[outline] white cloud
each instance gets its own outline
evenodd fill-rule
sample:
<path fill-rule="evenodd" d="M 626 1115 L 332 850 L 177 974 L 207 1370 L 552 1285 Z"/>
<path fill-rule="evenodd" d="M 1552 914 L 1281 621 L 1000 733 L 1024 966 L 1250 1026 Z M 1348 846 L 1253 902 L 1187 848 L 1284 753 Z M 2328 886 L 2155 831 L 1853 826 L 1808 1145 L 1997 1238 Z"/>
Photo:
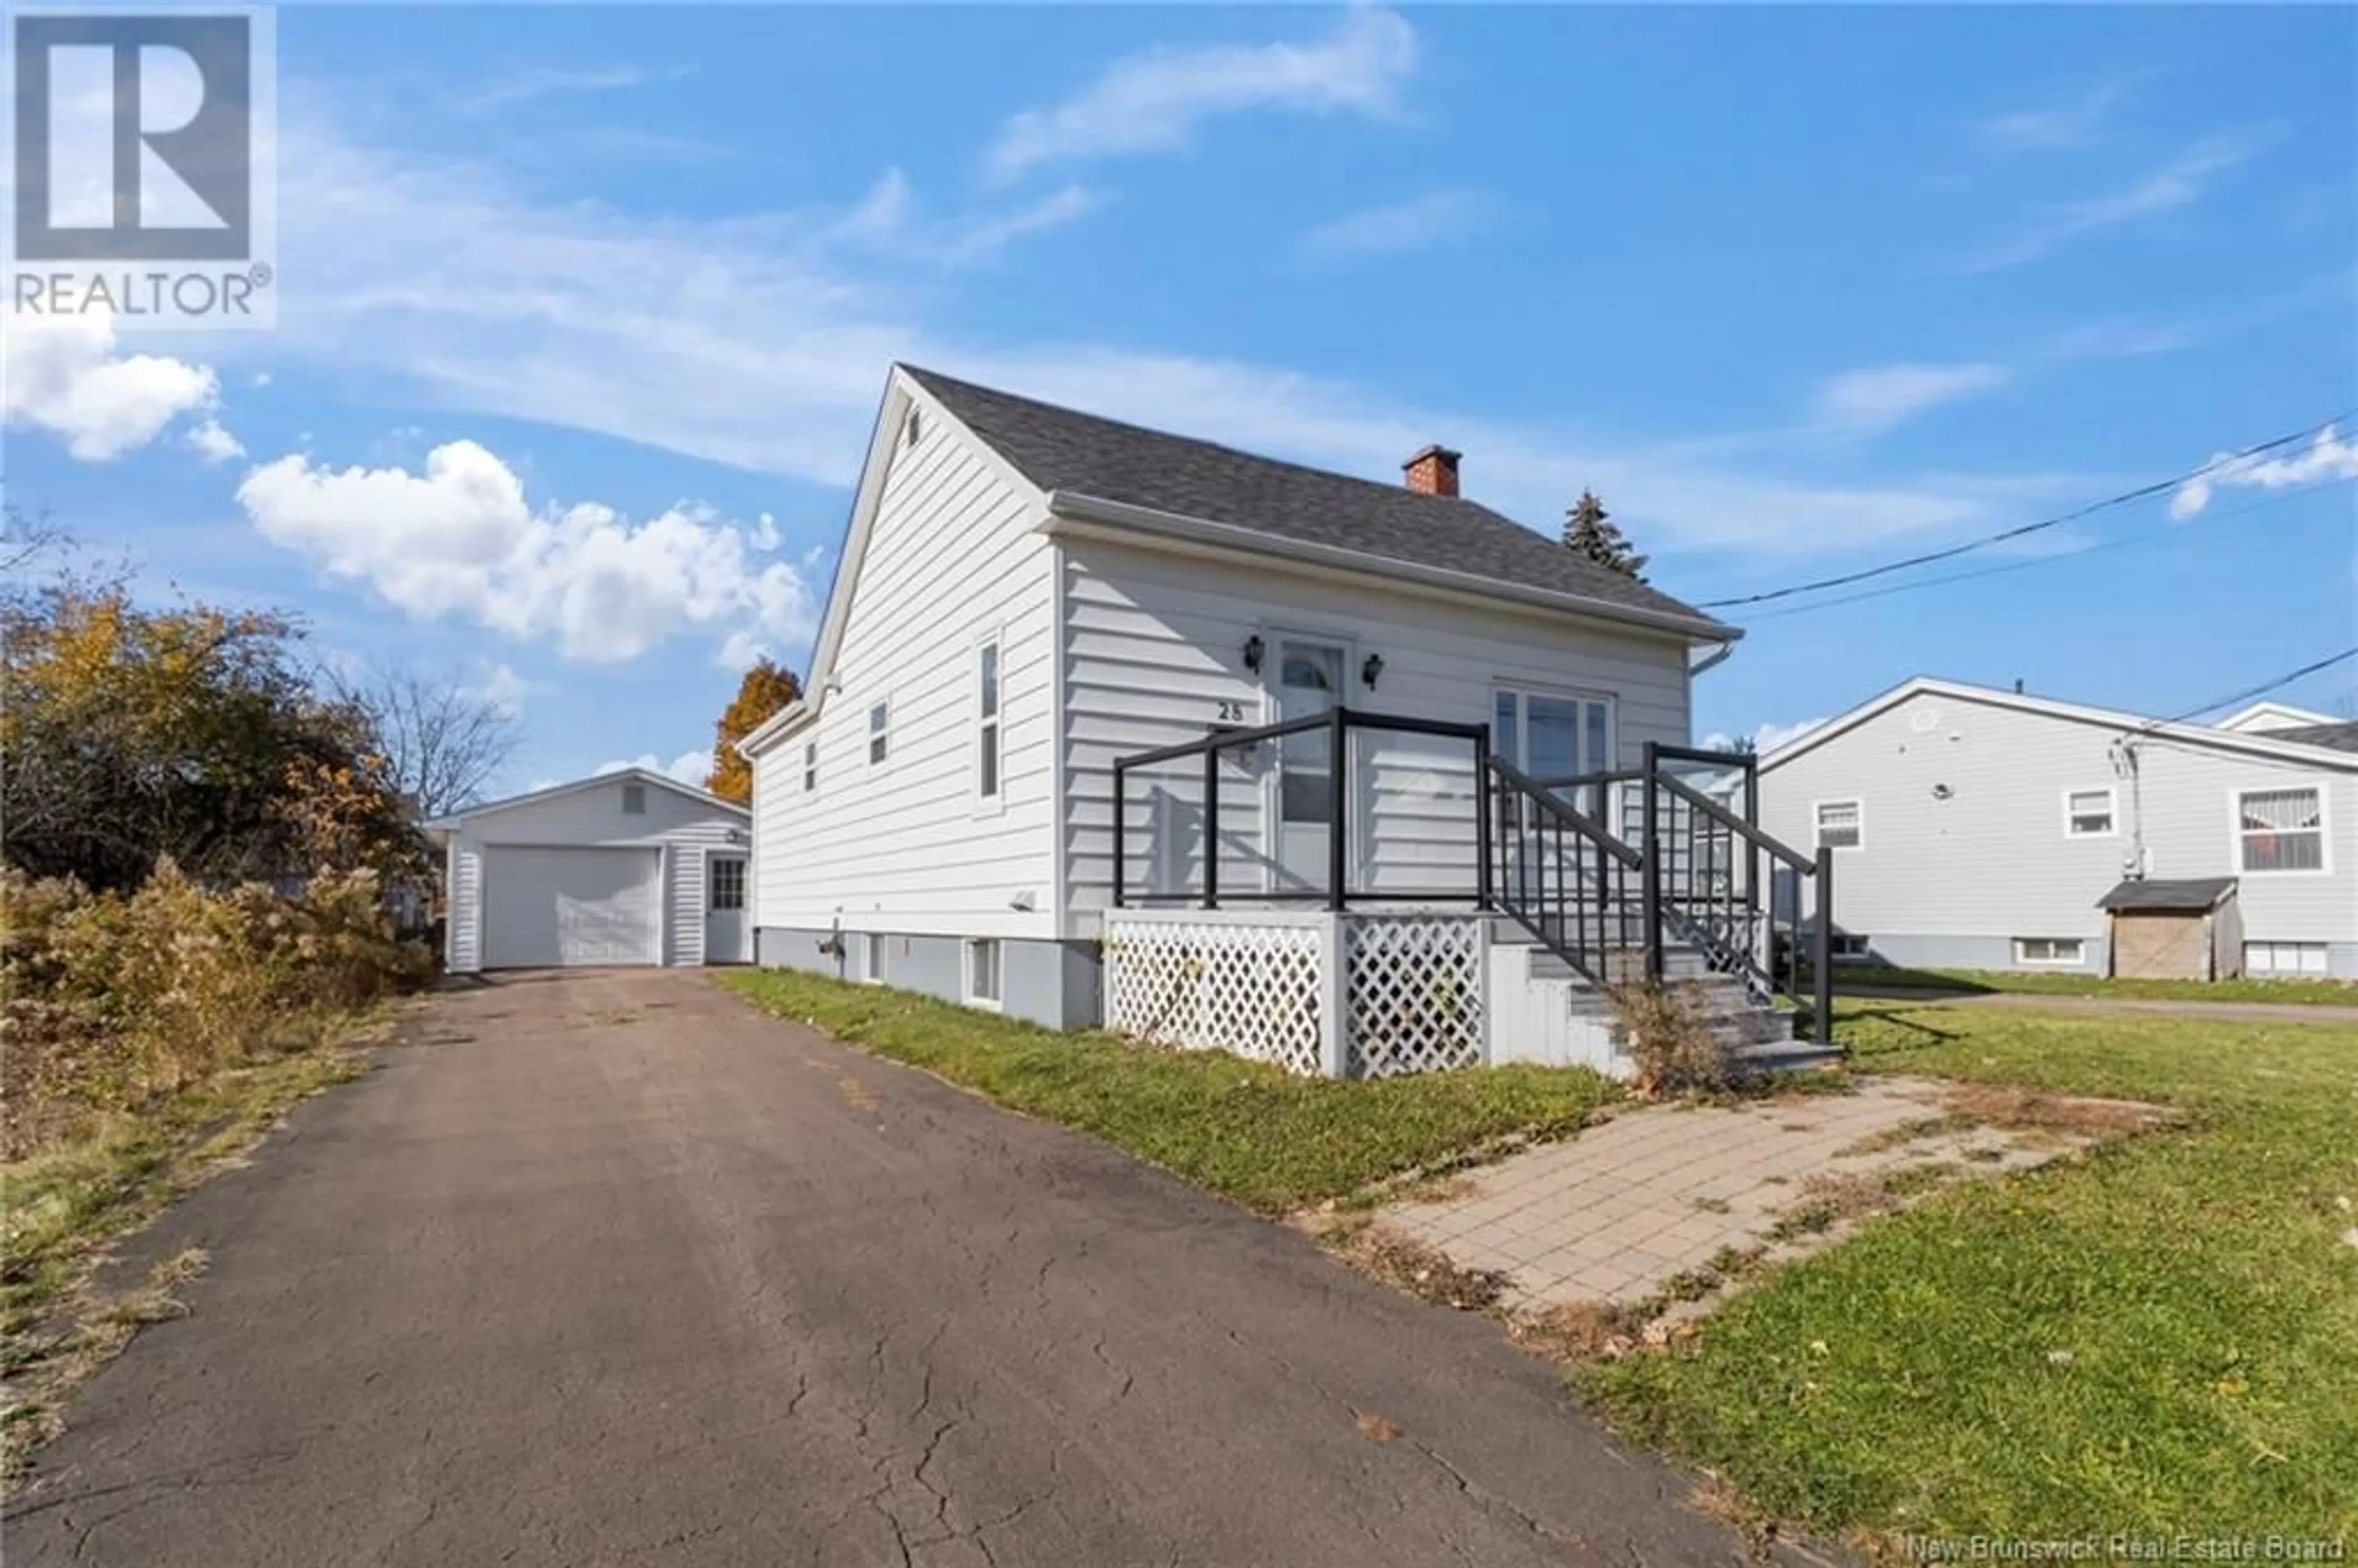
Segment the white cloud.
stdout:
<path fill-rule="evenodd" d="M 519 69 L 450 97 L 448 105 L 462 113 L 482 113 L 550 97 L 591 95 L 631 89 L 658 81 L 676 81 L 689 73 L 685 66 L 659 69 L 626 65 L 607 67 L 557 67 L 536 66 Z"/>
<path fill-rule="evenodd" d="M 149 443 L 179 416 L 212 407 L 219 389 L 212 369 L 169 357 L 117 353 L 112 319 L 102 314 L 83 318 L 11 322 L 0 357 L 5 357 L 5 423 L 47 430 L 63 441 L 73 457 L 87 461 L 103 461 Z"/>
<path fill-rule="evenodd" d="M 2218 490 L 2238 488 L 2279 489 L 2358 477 L 2358 440 L 2342 438 L 2331 426 L 2319 433 L 2309 449 L 2291 456 L 2257 456 L 2239 459 L 2224 453 L 2212 460 L 2214 466 L 2176 491 L 2169 508 L 2171 517 L 2182 520 L 2194 517 L 2206 509 Z"/>
<path fill-rule="evenodd" d="M 1310 261 L 1335 261 L 1401 253 L 1465 241 L 1483 230 L 1497 214 L 1497 202 L 1482 193 L 1466 190 L 1440 190 L 1347 213 L 1306 231 L 1296 243 L 1297 254 Z"/>
<path fill-rule="evenodd" d="M 978 261 L 1001 250 L 1016 240 L 1065 225 L 1096 210 L 1101 202 L 1096 192 L 1078 186 L 1069 186 L 1041 200 L 1009 212 L 973 220 L 958 227 L 946 240 L 946 254 L 953 261 Z"/>
<path fill-rule="evenodd" d="M 1851 371 L 1830 377 L 1820 384 L 1812 406 L 1815 422 L 1856 434 L 1878 434 L 1942 405 L 1995 389 L 2010 379 L 2007 368 L 1992 362 L 1942 364 L 1904 363 Z"/>
<path fill-rule="evenodd" d="M 525 700 L 533 689 L 533 684 L 505 663 L 492 661 L 483 668 L 481 676 L 464 688 L 463 695 L 482 702 L 510 718 L 521 716 Z"/>
<path fill-rule="evenodd" d="M 704 788 L 712 768 L 712 753 L 708 748 L 682 752 L 666 762 L 652 752 L 644 752 L 634 758 L 605 762 L 593 770 L 593 774 L 605 774 L 633 768 L 661 773 L 698 789 Z"/>
<path fill-rule="evenodd" d="M 2125 83 L 2112 81 L 2099 84 L 2079 98 L 2060 103 L 2000 114 L 1981 123 L 1975 129 L 1984 141 L 2009 152 L 2079 147 L 2093 140 L 2106 117 L 2125 94 Z"/>
<path fill-rule="evenodd" d="M 241 441 L 215 419 L 208 417 L 189 432 L 185 438 L 187 445 L 208 462 L 217 464 L 245 456 L 245 449 Z"/>
<path fill-rule="evenodd" d="M 2223 176 L 2244 163 L 2257 148 L 2254 138 L 2241 135 L 2219 135 L 2204 141 L 2123 189 L 2047 209 L 2008 240 L 1963 262 L 1963 270 L 1971 272 L 1997 270 L 2035 261 L 2069 242 L 2168 214 L 2199 202 Z"/>
<path fill-rule="evenodd" d="M 696 631 L 727 641 L 748 635 L 796 643 L 809 637 L 815 619 L 811 595 L 802 577 L 784 561 L 760 562 L 746 531 L 701 504 L 685 503 L 636 524 L 598 503 L 532 505 L 516 473 L 488 449 L 461 439 L 434 448 L 421 474 L 399 468 L 331 470 L 301 454 L 286 456 L 251 470 L 237 492 L 239 501 L 264 536 L 313 558 L 334 577 L 363 582 L 416 618 L 464 617 L 513 638 L 551 638 L 568 658 L 602 662 L 629 660 L 672 636 Z"/>
<path fill-rule="evenodd" d="M 1059 105 L 1021 113 L 1008 121 L 984 159 L 988 173 L 1003 181 L 1046 164 L 1176 150 L 1187 146 L 1200 123 L 1217 115 L 1254 111 L 1379 115 L 1397 113 L 1399 88 L 1416 66 L 1416 33 L 1400 15 L 1379 8 L 1346 12 L 1329 35 L 1318 41 L 1155 50 L 1118 60 L 1089 86 Z"/>

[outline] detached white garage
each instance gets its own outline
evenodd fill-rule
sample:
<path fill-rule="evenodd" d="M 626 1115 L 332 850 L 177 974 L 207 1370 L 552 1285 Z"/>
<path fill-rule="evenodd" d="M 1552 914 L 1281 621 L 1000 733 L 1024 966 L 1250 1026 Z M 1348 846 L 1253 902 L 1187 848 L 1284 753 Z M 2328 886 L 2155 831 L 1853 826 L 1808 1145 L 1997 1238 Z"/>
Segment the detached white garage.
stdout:
<path fill-rule="evenodd" d="M 458 974 L 496 968 L 750 962 L 750 814 L 743 808 L 651 771 L 633 768 L 469 808 L 426 825 L 445 844 L 447 889 L 446 967 Z"/>

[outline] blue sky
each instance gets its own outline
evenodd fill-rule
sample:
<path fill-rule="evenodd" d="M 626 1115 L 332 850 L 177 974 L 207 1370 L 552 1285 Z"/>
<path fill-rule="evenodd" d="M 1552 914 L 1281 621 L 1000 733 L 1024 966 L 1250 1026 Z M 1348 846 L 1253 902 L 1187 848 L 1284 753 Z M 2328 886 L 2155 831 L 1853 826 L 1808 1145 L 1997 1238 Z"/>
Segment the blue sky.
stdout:
<path fill-rule="evenodd" d="M 1161 426 L 1386 479 L 1426 440 L 1463 448 L 1466 492 L 1548 531 L 1583 485 L 1599 491 L 1674 594 L 1729 599 L 1930 549 L 2136 487 L 2358 406 L 2358 14 L 2345 9 L 872 9 L 546 7 L 281 10 L 277 330 L 110 339 L 103 328 L 11 341 L 8 492 L 191 595 L 299 611 L 327 658 L 442 671 L 517 704 L 528 737 L 508 784 L 699 752 L 752 650 L 805 661 L 887 362 L 897 357 Z M 2358 433 L 2347 423 L 2192 494 L 2158 497 L 1909 578 L 2006 570 L 1824 607 L 1764 605 L 1734 657 L 1697 684 L 1698 732 L 1747 732 L 1829 714 L 1920 672 L 2171 714 L 2358 642 Z M 2358 703 L 2348 665 L 2281 694 L 2329 710 Z"/>

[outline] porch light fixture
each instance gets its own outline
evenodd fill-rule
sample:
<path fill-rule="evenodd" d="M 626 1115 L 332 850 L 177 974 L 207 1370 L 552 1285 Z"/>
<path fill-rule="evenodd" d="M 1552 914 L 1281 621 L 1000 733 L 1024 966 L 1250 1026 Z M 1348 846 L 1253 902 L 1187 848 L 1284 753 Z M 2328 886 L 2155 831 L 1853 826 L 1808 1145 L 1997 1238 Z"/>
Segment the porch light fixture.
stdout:
<path fill-rule="evenodd" d="M 1249 637 L 1243 646 L 1242 654 L 1245 667 L 1251 672 L 1259 672 L 1262 667 L 1265 647 L 1262 638 L 1257 633 Z"/>
<path fill-rule="evenodd" d="M 1384 661 L 1380 654 L 1370 653 L 1363 663 L 1360 674 L 1365 685 L 1371 689 L 1377 687 L 1384 666 Z"/>

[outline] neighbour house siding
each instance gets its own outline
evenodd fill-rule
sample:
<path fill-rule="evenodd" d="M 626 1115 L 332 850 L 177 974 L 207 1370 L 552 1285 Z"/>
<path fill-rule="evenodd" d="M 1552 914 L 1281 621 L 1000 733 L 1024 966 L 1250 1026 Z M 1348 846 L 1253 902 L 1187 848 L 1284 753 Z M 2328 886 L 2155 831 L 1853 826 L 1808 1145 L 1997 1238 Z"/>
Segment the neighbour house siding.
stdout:
<path fill-rule="evenodd" d="M 664 947 L 665 963 L 698 966 L 704 958 L 704 851 L 719 847 L 747 850 L 747 818 L 654 784 L 646 785 L 644 815 L 625 815 L 622 809 L 622 779 L 616 777 L 558 796 L 467 816 L 460 824 L 453 853 L 454 877 L 449 903 L 451 968 L 461 973 L 481 968 L 483 958 L 480 924 L 483 850 L 502 845 L 656 848 L 664 850 Z"/>
<path fill-rule="evenodd" d="M 1066 812 L 1063 827 L 1068 936 L 1093 937 L 1111 886 L 1111 762 L 1118 757 L 1202 738 L 1230 702 L 1246 726 L 1275 721 L 1277 641 L 1287 633 L 1347 642 L 1353 649 L 1345 681 L 1347 705 L 1375 712 L 1487 724 L 1500 682 L 1614 697 L 1618 760 L 1632 763 L 1643 741 L 1687 742 L 1690 715 L 1686 647 L 1677 639 L 1614 625 L 1461 604 L 1378 584 L 1347 584 L 1265 562 L 1249 566 L 1091 541 L 1066 544 L 1063 560 Z M 1468 749 L 1455 742 L 1368 735 L 1359 742 L 1354 856 L 1360 887 L 1413 892 L 1470 887 L 1474 822 Z M 1198 886 L 1202 762 L 1194 759 L 1132 780 L 1126 806 L 1130 889 L 1145 887 L 1156 854 L 1177 891 Z M 1220 873 L 1224 895 L 1242 901 L 1265 885 L 1268 746 L 1253 762 L 1223 762 Z M 1258 633 L 1267 652 L 1259 676 L 1245 669 L 1242 647 Z M 1377 688 L 1362 685 L 1357 665 L 1372 653 L 1385 661 Z"/>
<path fill-rule="evenodd" d="M 1762 826 L 1803 849 L 1814 846 L 1813 804 L 1854 797 L 1863 802 L 1863 846 L 1834 851 L 1835 922 L 1898 959 L 1980 963 L 2012 963 L 2012 937 L 2082 937 L 2089 968 L 2103 967 L 2105 921 L 2095 902 L 2134 868 L 2141 843 L 2144 874 L 2155 878 L 2239 877 L 2238 906 L 2248 940 L 2335 943 L 2336 972 L 2358 973 L 2358 775 L 2343 771 L 2212 749 L 2148 735 L 2136 741 L 2134 777 L 2116 773 L 2110 749 L 2121 729 L 1943 694 L 1920 693 L 1760 774 Z M 2240 872 L 2232 813 L 2237 789 L 2323 786 L 2329 874 Z M 2069 838 L 2063 820 L 2067 790 L 2115 789 L 2115 837 Z"/>
<path fill-rule="evenodd" d="M 758 928 L 845 929 L 1047 937 L 1054 934 L 1052 545 L 1034 531 L 1039 503 L 1009 482 L 949 418 L 924 417 L 919 443 L 896 449 L 890 462 L 831 673 L 840 688 L 820 695 L 818 721 L 784 733 L 753 762 L 758 850 L 754 906 Z M 975 645 L 992 630 L 1001 635 L 1001 795 L 995 807 L 977 796 Z M 889 704 L 889 758 L 869 762 L 869 711 L 879 699 Z M 818 747 L 818 789 L 803 792 L 804 749 L 815 738 Z"/>

